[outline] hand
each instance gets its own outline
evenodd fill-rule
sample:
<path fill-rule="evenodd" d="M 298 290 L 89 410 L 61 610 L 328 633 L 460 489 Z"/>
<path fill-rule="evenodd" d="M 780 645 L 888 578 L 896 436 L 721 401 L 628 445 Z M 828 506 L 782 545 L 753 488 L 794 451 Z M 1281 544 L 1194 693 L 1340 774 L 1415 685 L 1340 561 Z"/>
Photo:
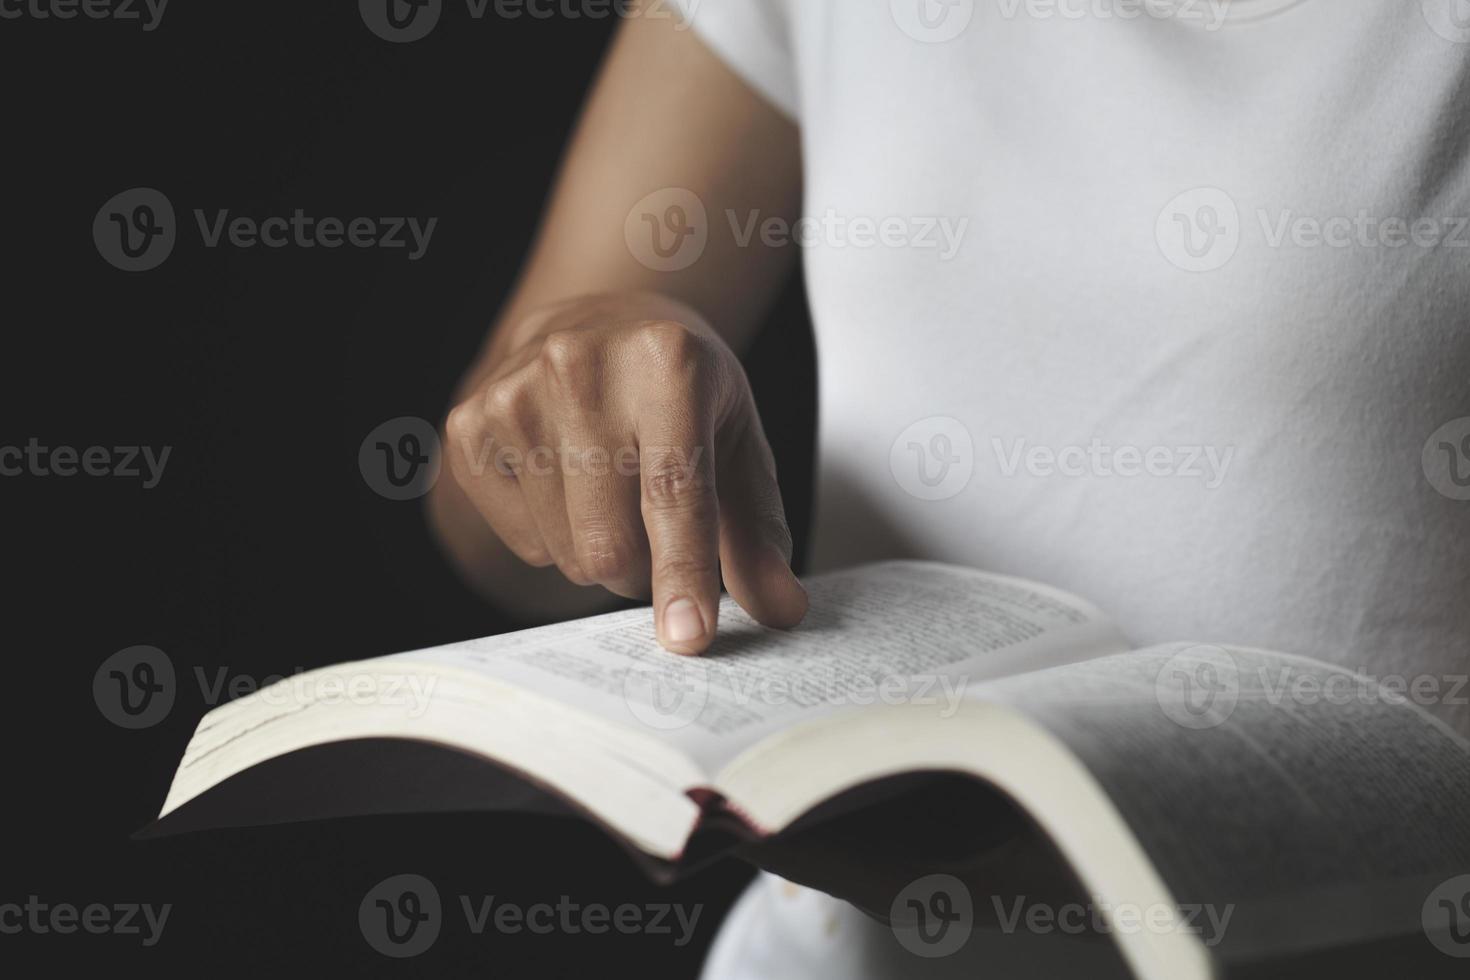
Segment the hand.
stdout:
<path fill-rule="evenodd" d="M 661 296 L 633 294 L 584 298 L 557 305 L 520 322 L 502 339 L 509 352 L 496 359 L 445 423 L 450 473 L 499 539 L 522 560 L 536 567 L 556 566 L 574 584 L 602 586 L 623 597 L 652 598 L 659 641 L 672 652 L 703 653 L 715 636 L 721 582 L 751 616 L 767 626 L 790 628 L 806 615 L 807 596 L 790 569 L 791 543 L 770 451 L 742 368 L 733 352 L 693 310 Z"/>

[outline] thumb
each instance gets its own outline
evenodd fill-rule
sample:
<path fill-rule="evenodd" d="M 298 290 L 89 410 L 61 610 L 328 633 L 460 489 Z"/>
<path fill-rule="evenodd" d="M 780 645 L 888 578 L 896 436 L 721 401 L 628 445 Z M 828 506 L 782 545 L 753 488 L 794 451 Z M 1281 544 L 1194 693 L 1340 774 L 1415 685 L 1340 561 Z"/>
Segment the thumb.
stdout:
<path fill-rule="evenodd" d="M 795 627 L 805 616 L 809 606 L 807 594 L 791 569 L 792 542 L 777 481 L 774 460 L 753 407 L 749 410 L 748 420 L 727 450 L 723 445 L 717 483 L 720 516 L 719 547 L 723 581 L 727 591 L 746 612 L 763 625 L 784 629 Z"/>

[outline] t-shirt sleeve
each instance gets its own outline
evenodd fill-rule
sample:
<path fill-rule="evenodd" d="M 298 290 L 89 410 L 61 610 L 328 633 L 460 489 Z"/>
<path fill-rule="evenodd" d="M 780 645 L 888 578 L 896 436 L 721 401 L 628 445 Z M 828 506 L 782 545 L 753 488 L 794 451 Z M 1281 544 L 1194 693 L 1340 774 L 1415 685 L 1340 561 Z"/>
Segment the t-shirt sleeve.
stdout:
<path fill-rule="evenodd" d="M 799 118 L 794 51 L 791 34 L 791 0 L 672 0 L 673 5 L 689 27 L 743 80 L 793 119 Z"/>

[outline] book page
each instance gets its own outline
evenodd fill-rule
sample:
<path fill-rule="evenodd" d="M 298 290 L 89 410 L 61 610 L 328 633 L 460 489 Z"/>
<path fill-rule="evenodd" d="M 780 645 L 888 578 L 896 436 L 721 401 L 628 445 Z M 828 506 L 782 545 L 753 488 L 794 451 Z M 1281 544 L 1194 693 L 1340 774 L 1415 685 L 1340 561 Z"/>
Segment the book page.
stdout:
<path fill-rule="evenodd" d="M 827 574 L 807 581 L 812 606 L 806 621 L 793 632 L 772 631 L 752 621 L 728 597 L 722 605 L 718 639 L 704 656 L 690 659 L 665 652 L 657 644 L 649 610 L 640 609 L 401 655 L 475 670 L 677 745 L 708 775 L 772 732 L 828 714 L 879 704 L 918 704 L 944 717 L 957 710 L 970 683 L 1124 650 L 1127 642 L 1101 612 L 1082 600 L 1040 585 L 932 563 L 894 562 Z"/>
<path fill-rule="evenodd" d="M 1219 646 L 1175 644 L 983 684 L 971 696 L 1020 708 L 1062 740 L 1100 783 L 1213 953 L 1228 962 L 1268 959 L 1327 945 L 1417 933 L 1449 903 L 1442 893 L 1470 871 L 1470 744 L 1420 706 L 1425 698 L 1462 695 L 1464 678 L 1445 678 L 1435 687 L 1419 679 L 1369 677 L 1307 658 Z"/>

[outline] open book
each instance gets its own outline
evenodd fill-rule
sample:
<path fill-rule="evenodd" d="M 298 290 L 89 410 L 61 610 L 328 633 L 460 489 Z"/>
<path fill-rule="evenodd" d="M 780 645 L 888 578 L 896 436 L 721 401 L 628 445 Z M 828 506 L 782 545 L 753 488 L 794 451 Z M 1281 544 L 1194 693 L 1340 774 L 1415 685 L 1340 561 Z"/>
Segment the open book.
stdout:
<path fill-rule="evenodd" d="M 202 720 L 181 762 L 161 814 L 164 831 L 367 813 L 543 806 L 589 815 L 658 868 L 685 867 L 709 847 L 779 848 L 903 799 L 932 774 L 984 789 L 998 805 L 973 811 L 973 836 L 992 852 L 1027 827 L 1063 862 L 1137 976 L 1165 980 L 1251 975 L 1260 965 L 1319 950 L 1404 936 L 1443 967 L 1465 966 L 1443 951 L 1470 942 L 1470 896 L 1454 893 L 1456 877 L 1470 874 L 1470 746 L 1447 726 L 1369 679 L 1299 656 L 1184 643 L 1135 651 L 1103 613 L 1081 599 L 1029 582 L 931 563 L 894 562 L 814 577 L 807 623 L 790 634 L 766 630 L 726 599 L 717 643 L 704 658 L 680 658 L 658 648 L 646 608 L 304 673 L 212 711 Z M 865 906 L 926 938 L 955 905 L 952 896 L 885 903 L 882 889 Z M 969 904 L 1008 914 L 983 860 L 970 863 Z M 844 869 L 858 879 L 885 842 L 860 840 Z M 806 879 L 842 895 L 841 886 L 808 872 Z M 920 870 L 953 871 L 942 860 Z"/>

